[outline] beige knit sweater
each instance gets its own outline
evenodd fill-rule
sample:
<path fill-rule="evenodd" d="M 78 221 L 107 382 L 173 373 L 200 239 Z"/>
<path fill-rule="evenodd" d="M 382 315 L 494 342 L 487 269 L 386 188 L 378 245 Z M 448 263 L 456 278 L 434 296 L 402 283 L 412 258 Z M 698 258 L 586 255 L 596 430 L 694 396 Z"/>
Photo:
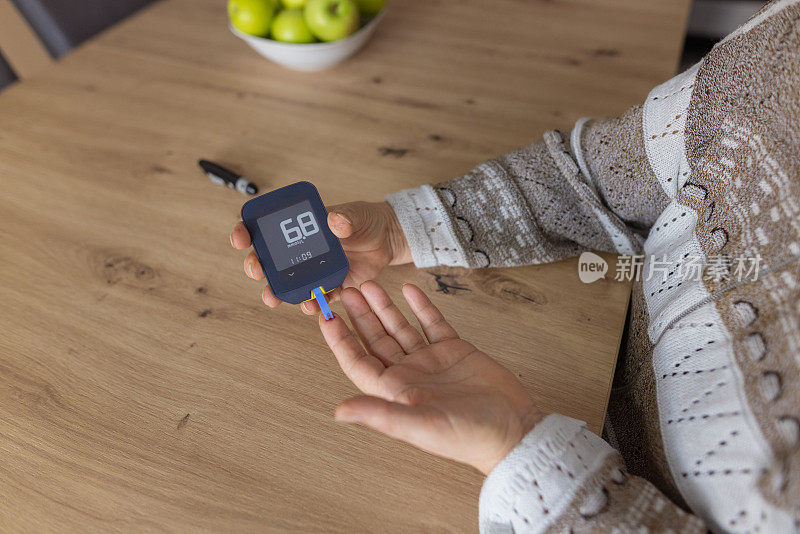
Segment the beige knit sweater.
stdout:
<path fill-rule="evenodd" d="M 582 423 L 559 415 L 547 416 L 487 478 L 481 494 L 480 525 L 483 532 L 650 530 L 698 531 L 787 532 L 800 530 L 800 189 L 800 5 L 797 0 L 776 0 L 718 45 L 699 64 L 653 90 L 643 104 L 614 119 L 578 121 L 570 135 L 551 130 L 539 142 L 483 164 L 466 175 L 444 183 L 396 193 L 387 197 L 400 219 L 418 266 L 502 267 L 553 261 L 594 249 L 644 256 L 642 281 L 636 283 L 621 367 L 617 373 L 604 434 L 612 445 L 589 432 Z"/>

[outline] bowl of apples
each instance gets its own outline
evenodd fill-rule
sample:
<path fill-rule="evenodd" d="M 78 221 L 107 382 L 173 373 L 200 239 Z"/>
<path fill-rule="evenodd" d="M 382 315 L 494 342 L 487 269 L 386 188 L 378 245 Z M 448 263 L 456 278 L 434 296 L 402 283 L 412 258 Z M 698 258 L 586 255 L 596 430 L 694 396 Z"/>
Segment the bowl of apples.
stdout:
<path fill-rule="evenodd" d="M 354 54 L 369 40 L 383 16 L 385 0 L 228 0 L 228 12 L 231 31 L 265 58 L 289 68 L 302 71 L 314 71 L 329 68 L 343 61 Z"/>

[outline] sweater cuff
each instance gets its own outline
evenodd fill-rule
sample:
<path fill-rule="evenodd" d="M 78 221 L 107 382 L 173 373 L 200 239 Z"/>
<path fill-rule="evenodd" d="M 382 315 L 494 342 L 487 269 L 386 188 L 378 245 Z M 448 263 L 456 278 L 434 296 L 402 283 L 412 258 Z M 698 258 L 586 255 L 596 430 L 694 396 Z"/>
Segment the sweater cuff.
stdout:
<path fill-rule="evenodd" d="M 579 488 L 601 468 L 606 458 L 615 450 L 599 437 L 587 430 L 585 423 L 559 414 L 551 414 L 537 424 L 494 470 L 488 475 L 481 490 L 479 507 L 480 529 L 483 534 L 496 534 L 510 532 L 540 532 L 552 525 L 567 508 Z"/>
<path fill-rule="evenodd" d="M 409 189 L 387 195 L 386 199 L 392 207 L 397 216 L 410 248 L 415 265 L 420 268 L 431 267 L 440 265 L 468 267 L 464 251 L 456 238 L 452 222 L 437 194 L 430 185 L 424 185 L 418 188 Z"/>

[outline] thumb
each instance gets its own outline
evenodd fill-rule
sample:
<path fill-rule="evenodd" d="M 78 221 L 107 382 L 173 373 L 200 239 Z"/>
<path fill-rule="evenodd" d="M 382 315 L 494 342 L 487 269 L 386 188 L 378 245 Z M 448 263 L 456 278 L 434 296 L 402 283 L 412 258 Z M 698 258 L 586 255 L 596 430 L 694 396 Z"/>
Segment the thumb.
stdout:
<path fill-rule="evenodd" d="M 327 221 L 330 229 L 338 238 L 343 239 L 350 237 L 367 225 L 367 220 L 369 216 L 367 204 L 363 202 L 353 202 L 330 207 Z"/>
<path fill-rule="evenodd" d="M 328 225 L 331 230 L 338 238 L 343 239 L 349 237 L 353 234 L 353 225 L 351 219 L 339 212 L 329 212 L 327 220 L 328 221 Z"/>
<path fill-rule="evenodd" d="M 415 445 L 420 446 L 424 429 L 424 409 L 422 408 L 388 401 L 379 397 L 367 396 L 358 396 L 345 401 L 336 408 L 335 418 L 338 422 L 362 424 L 393 438 L 402 440 Z"/>

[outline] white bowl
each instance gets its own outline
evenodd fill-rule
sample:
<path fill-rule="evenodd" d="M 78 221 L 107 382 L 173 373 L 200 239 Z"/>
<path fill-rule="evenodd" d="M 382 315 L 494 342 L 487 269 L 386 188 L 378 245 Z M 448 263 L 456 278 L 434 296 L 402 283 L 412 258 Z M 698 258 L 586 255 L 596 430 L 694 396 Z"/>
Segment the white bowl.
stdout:
<path fill-rule="evenodd" d="M 331 42 L 301 44 L 285 43 L 266 38 L 246 34 L 229 25 L 231 31 L 264 57 L 272 61 L 292 69 L 302 71 L 315 71 L 329 68 L 343 61 L 362 48 L 373 34 L 384 14 L 385 8 L 364 26 L 347 38 Z"/>

